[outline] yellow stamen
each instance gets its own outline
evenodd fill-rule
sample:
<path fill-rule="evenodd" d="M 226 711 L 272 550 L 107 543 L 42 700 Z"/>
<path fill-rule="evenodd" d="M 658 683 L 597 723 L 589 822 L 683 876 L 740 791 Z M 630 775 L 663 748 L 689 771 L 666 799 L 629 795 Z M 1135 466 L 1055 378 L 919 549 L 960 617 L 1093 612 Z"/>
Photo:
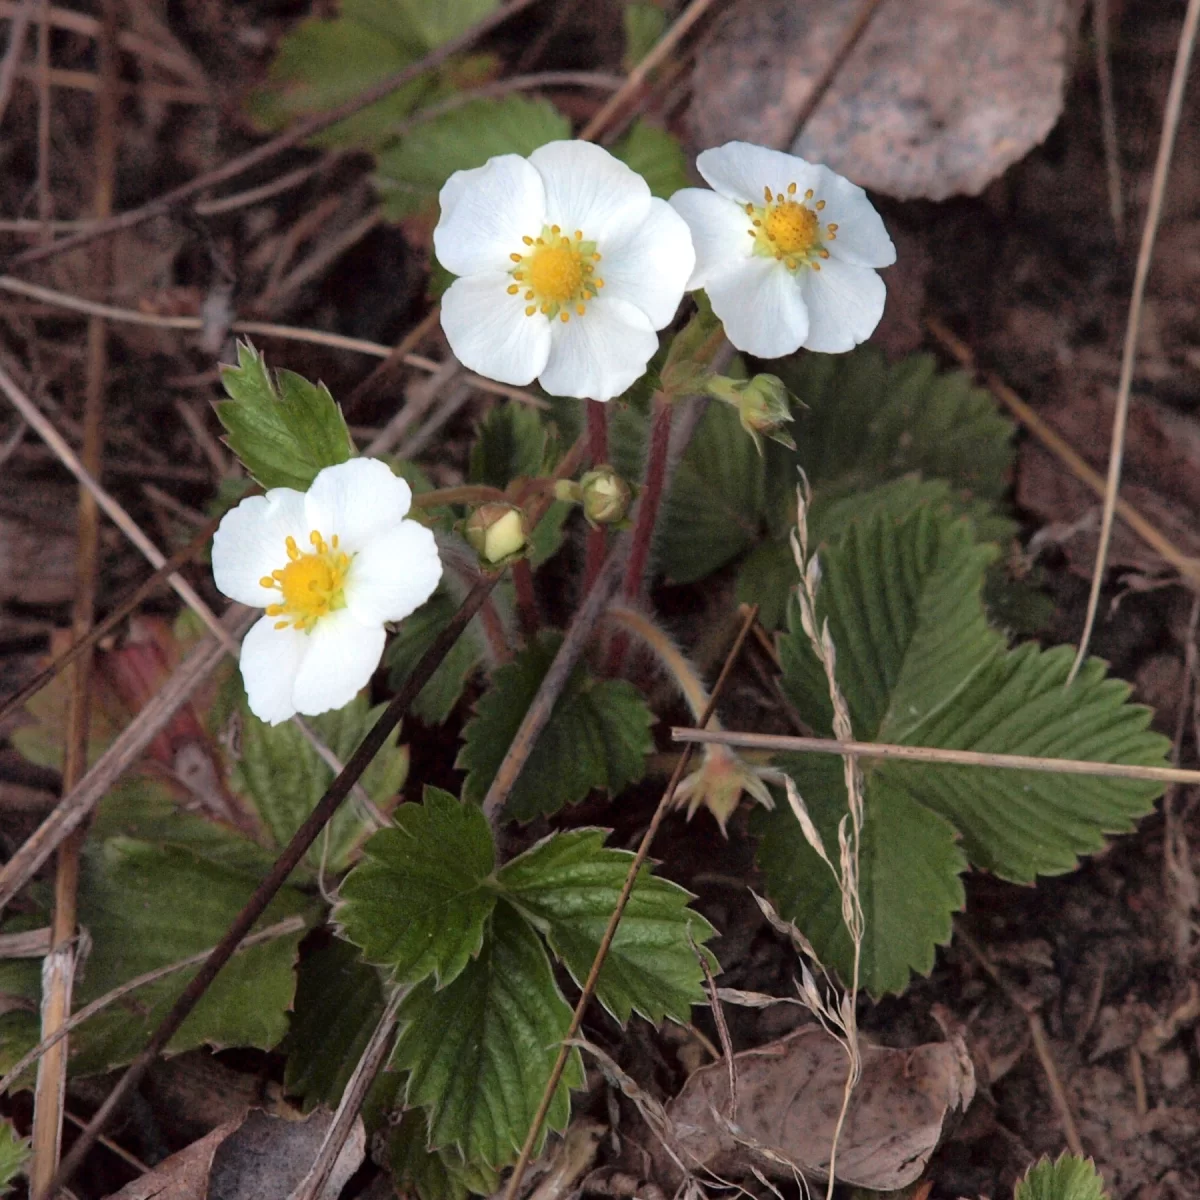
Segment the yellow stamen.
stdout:
<path fill-rule="evenodd" d="M 507 288 L 507 293 L 510 295 L 515 295 L 519 293 L 520 289 L 519 285 L 514 283 Z"/>

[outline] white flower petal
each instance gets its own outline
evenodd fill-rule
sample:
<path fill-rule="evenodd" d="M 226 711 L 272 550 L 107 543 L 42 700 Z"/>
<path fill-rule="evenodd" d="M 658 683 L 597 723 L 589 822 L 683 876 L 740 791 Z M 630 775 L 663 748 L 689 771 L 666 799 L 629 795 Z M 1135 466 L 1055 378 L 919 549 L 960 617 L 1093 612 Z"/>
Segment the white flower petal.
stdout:
<path fill-rule="evenodd" d="M 405 520 L 373 540 L 358 553 L 351 566 L 345 585 L 346 605 L 358 621 L 366 625 L 402 620 L 429 599 L 443 572 L 433 532 L 414 521 Z"/>
<path fill-rule="evenodd" d="M 600 146 L 574 140 L 548 143 L 532 152 L 529 161 L 541 176 L 544 183 L 546 222 L 559 225 L 568 235 L 579 229 L 586 239 L 602 243 L 608 239 L 626 237 L 650 210 L 651 191 L 643 178 Z M 599 250 L 606 255 L 608 247 L 602 244 Z"/>
<path fill-rule="evenodd" d="M 697 158 L 697 168 L 706 181 L 720 194 L 741 204 L 749 202 L 761 206 L 764 201 L 764 188 L 769 186 L 773 192 L 787 194 L 788 185 L 795 183 L 800 196 L 809 188 L 816 189 L 821 180 L 820 169 L 793 155 L 740 141 L 733 141 L 722 146 L 704 151 Z"/>
<path fill-rule="evenodd" d="M 584 318 L 573 317 L 568 324 L 554 322 L 553 341 L 548 364 L 539 377 L 540 384 L 552 395 L 608 400 L 624 391 L 644 373 L 649 360 L 657 350 L 658 340 L 648 318 L 639 308 L 620 299 L 603 297 L 589 304 Z"/>
<path fill-rule="evenodd" d="M 293 695 L 296 711 L 313 716 L 347 705 L 369 681 L 381 659 L 385 641 L 383 625 L 363 626 L 346 607 L 319 620 L 308 635 L 309 645 L 295 680 Z"/>
<path fill-rule="evenodd" d="M 526 235 L 537 236 L 545 218 L 545 194 L 540 174 L 521 156 L 511 154 L 492 157 L 483 167 L 454 173 L 440 192 L 441 216 L 432 236 L 437 258 L 446 269 L 459 276 L 507 270 L 511 265 L 510 254 L 523 250 L 521 239 Z"/>
<path fill-rule="evenodd" d="M 709 281 L 741 264 L 752 255 L 755 240 L 747 235 L 751 228 L 749 217 L 737 202 L 708 189 L 690 188 L 675 193 L 669 202 L 689 225 L 696 258 L 695 265 L 687 286 L 688 290 L 706 287 Z"/>
<path fill-rule="evenodd" d="M 887 289 L 879 275 L 871 269 L 847 264 L 832 258 L 822 262 L 820 271 L 805 270 L 801 283 L 809 314 L 809 332 L 803 343 L 807 349 L 829 353 L 847 352 L 871 335 L 882 316 Z"/>
<path fill-rule="evenodd" d="M 395 475 L 387 464 L 378 459 L 357 458 L 319 471 L 304 500 L 310 531 L 319 531 L 327 542 L 335 534 L 339 540 L 339 549 L 353 555 L 364 548 L 371 540 L 397 524 L 408 513 L 411 503 L 411 490 L 407 482 Z M 302 549 L 312 548 L 306 534 Z"/>
<path fill-rule="evenodd" d="M 259 579 L 288 564 L 286 538 L 292 536 L 302 546 L 307 546 L 309 528 L 305 514 L 305 494 L 288 488 L 274 488 L 265 494 L 246 498 L 224 516 L 214 536 L 212 551 L 212 567 L 216 586 L 226 597 L 260 609 L 279 600 L 278 592 L 261 587 Z"/>
<path fill-rule="evenodd" d="M 550 322 L 541 313 L 525 316 L 525 300 L 506 293 L 512 281 L 507 274 L 494 273 L 456 280 L 442 298 L 442 325 L 451 349 L 464 366 L 494 380 L 517 386 L 529 385 L 545 367 L 551 346 Z"/>
<path fill-rule="evenodd" d="M 647 218 L 622 237 L 606 240 L 602 260 L 598 265 L 598 275 L 605 280 L 604 297 L 626 300 L 643 311 L 655 329 L 661 329 L 673 319 L 694 266 L 695 256 L 688 226 L 682 217 L 665 201 L 653 197 Z"/>
<path fill-rule="evenodd" d="M 789 271 L 776 260 L 760 256 L 752 256 L 734 270 L 723 274 L 712 280 L 705 289 L 715 313 L 723 322 L 726 335 L 735 348 L 761 358 L 775 358 L 791 353 L 804 344 L 809 331 L 809 316 L 796 273 Z"/>
<path fill-rule="evenodd" d="M 882 220 L 863 189 L 826 167 L 817 167 L 821 181 L 814 187 L 814 198 L 827 202 L 819 217 L 824 225 L 837 224 L 836 237 L 823 243 L 833 256 L 854 265 L 877 268 L 892 265 L 896 259 L 896 251 Z"/>
<path fill-rule="evenodd" d="M 243 639 L 240 656 L 240 668 L 251 712 L 262 721 L 275 725 L 291 718 L 297 711 L 293 696 L 296 680 L 309 648 L 309 636 L 292 626 L 282 629 L 275 629 L 276 617 L 264 617 L 254 624 Z"/>

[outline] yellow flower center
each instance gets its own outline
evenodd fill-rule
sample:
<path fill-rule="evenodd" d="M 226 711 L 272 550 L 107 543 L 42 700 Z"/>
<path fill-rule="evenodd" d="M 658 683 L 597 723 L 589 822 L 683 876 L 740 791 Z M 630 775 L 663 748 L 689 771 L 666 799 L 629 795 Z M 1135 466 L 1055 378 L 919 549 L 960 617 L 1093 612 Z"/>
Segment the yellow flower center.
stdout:
<path fill-rule="evenodd" d="M 335 535 L 327 543 L 319 532 L 315 530 L 308 535 L 312 550 L 302 552 L 293 537 L 286 538 L 285 547 L 288 561 L 283 567 L 260 579 L 260 585 L 281 593 L 281 601 L 267 606 L 266 615 L 281 617 L 274 627 L 281 630 L 290 626 L 310 632 L 319 619 L 345 606 L 344 585 L 352 557 L 338 549 L 339 538 Z"/>
<path fill-rule="evenodd" d="M 576 230 L 573 236 L 565 236 L 558 225 L 544 227 L 539 237 L 526 236 L 522 239 L 527 248 L 524 253 L 513 252 L 509 258 L 516 264 L 510 273 L 514 282 L 507 288 L 509 295 L 523 294 L 526 315 L 531 317 L 540 312 L 551 319 L 558 317 L 564 323 L 569 322 L 572 309 L 579 316 L 585 315 L 587 302 L 595 298 L 605 281 L 595 276 L 595 263 L 601 259 L 594 242 L 585 240 L 582 231 Z"/>
<path fill-rule="evenodd" d="M 818 234 L 818 215 L 806 206 L 789 199 L 782 204 L 772 208 L 763 225 L 767 236 L 784 254 L 806 253 L 815 244 Z"/>
<path fill-rule="evenodd" d="M 796 199 L 797 185 L 793 182 L 788 185 L 787 194 L 773 193 L 769 187 L 764 188 L 764 201 L 763 205 L 745 204 L 745 210 L 751 221 L 749 233 L 754 239 L 754 254 L 780 260 L 791 272 L 802 266 L 811 266 L 813 270 L 820 270 L 820 260 L 830 257 L 824 243 L 836 239 L 838 225 L 830 223 L 822 227 L 820 213 L 826 208 L 823 200 L 814 200 L 814 190 L 808 189 L 800 199 Z"/>

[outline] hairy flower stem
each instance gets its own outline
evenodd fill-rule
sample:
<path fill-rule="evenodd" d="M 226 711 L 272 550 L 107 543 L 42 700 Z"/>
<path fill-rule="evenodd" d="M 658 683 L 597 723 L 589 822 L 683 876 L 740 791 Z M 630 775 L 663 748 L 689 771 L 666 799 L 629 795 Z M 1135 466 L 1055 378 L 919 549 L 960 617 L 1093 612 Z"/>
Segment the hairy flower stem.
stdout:
<path fill-rule="evenodd" d="M 691 712 L 694 720 L 698 721 L 709 704 L 710 697 L 697 671 L 669 635 L 650 618 L 635 609 L 621 605 L 612 605 L 606 616 L 636 638 L 651 652 L 677 685 Z M 720 723 L 715 716 L 708 722 L 708 728 L 721 729 Z"/>
<path fill-rule="evenodd" d="M 605 403 L 588 399 L 586 404 L 588 447 L 591 466 L 595 468 L 608 461 L 608 428 L 607 407 Z M 603 526 L 589 528 L 586 542 L 586 561 L 583 594 L 588 595 L 606 558 L 608 544 L 607 529 Z"/>
<path fill-rule="evenodd" d="M 649 444 L 641 497 L 637 509 L 631 549 L 624 580 L 623 595 L 632 602 L 642 595 L 651 545 L 663 494 L 668 463 L 671 424 L 674 405 L 663 392 L 659 391 L 654 395 Z M 613 641 L 609 659 L 609 674 L 620 675 L 628 647 L 628 636 L 620 633 Z"/>

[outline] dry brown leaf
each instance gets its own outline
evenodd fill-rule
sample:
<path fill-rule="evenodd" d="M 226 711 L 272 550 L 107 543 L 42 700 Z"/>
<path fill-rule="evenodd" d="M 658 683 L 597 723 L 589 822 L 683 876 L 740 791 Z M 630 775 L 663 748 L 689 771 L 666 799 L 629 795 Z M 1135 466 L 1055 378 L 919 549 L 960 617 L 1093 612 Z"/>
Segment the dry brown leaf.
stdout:
<path fill-rule="evenodd" d="M 254 1109 L 242 1120 L 228 1122 L 173 1156 L 113 1196 L 111 1200 L 264 1200 L 268 1197 L 283 1200 L 302 1179 L 317 1153 L 334 1114 L 317 1109 L 306 1120 L 290 1120 Z M 365 1158 L 365 1132 L 360 1118 L 336 1162 L 322 1200 L 334 1200 Z"/>
<path fill-rule="evenodd" d="M 1045 138 L 1061 114 L 1069 46 L 1078 18 L 1079 0 L 893 0 L 881 7 L 791 149 L 810 161 L 823 162 L 865 188 L 897 197 L 941 199 L 960 194 L 974 195 Z M 793 0 L 740 0 L 696 56 L 690 124 L 698 146 L 714 146 L 734 138 L 777 147 L 789 143 L 814 86 L 835 57 L 862 8 L 863 0 L 825 0 L 821 3 L 797 3 Z"/>
<path fill-rule="evenodd" d="M 743 1178 L 755 1169 L 774 1179 L 790 1180 L 793 1166 L 810 1179 L 824 1179 L 847 1072 L 847 1056 L 841 1044 L 819 1028 L 809 1026 L 778 1041 L 734 1056 L 738 1083 L 737 1113 L 729 1113 L 729 1066 L 721 1061 L 694 1072 L 668 1110 L 675 1134 L 674 1152 L 694 1170 L 706 1169 L 723 1178 Z M 838 1148 L 836 1174 L 841 1182 L 878 1191 L 897 1191 L 919 1178 L 953 1114 L 968 1107 L 975 1093 L 974 1071 L 963 1041 L 955 1039 L 904 1050 L 863 1045 L 863 1075 L 854 1093 Z M 678 1181 L 678 1170 L 664 1151 L 655 1160 L 661 1178 Z"/>

